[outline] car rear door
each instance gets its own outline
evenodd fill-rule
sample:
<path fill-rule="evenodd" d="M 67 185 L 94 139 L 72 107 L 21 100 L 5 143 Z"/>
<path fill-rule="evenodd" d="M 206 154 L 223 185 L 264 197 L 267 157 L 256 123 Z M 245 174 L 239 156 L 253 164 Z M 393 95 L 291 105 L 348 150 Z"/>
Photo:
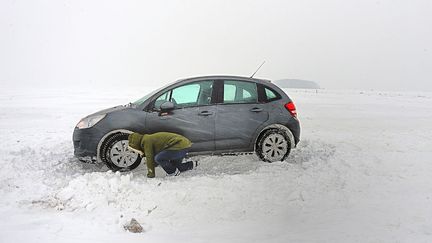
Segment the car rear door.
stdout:
<path fill-rule="evenodd" d="M 218 80 L 217 87 L 219 87 L 218 104 L 216 108 L 215 131 L 215 144 L 216 150 L 229 151 L 236 151 L 247 150 L 251 143 L 254 134 L 258 127 L 268 120 L 269 115 L 265 104 L 259 103 L 258 98 L 257 84 L 253 82 L 234 80 Z"/>
<path fill-rule="evenodd" d="M 186 137 L 191 140 L 193 144 L 191 150 L 192 152 L 211 151 L 215 149 L 214 141 L 215 129 L 215 114 L 216 106 L 212 103 L 213 87 L 213 80 L 204 80 L 185 84 L 169 90 L 169 88 L 153 101 L 153 108 L 146 117 L 146 133 L 153 133 L 163 131 L 178 133 Z M 175 109 L 170 112 L 162 113 L 158 110 L 158 106 L 166 101 L 172 101 L 175 105 Z"/>

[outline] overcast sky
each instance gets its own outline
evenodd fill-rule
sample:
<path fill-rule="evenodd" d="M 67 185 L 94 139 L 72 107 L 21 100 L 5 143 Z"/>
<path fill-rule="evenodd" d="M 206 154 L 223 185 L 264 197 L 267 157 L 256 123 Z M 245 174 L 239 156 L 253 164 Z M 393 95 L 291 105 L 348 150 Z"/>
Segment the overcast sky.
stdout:
<path fill-rule="evenodd" d="M 52 85 L 77 84 L 85 87 L 86 83 L 110 85 L 157 85 L 187 77 L 212 74 L 229 74 L 250 76 L 263 60 L 267 61 L 256 76 L 273 80 L 288 78 L 312 80 L 327 88 L 397 90 L 432 90 L 432 1 L 428 0 L 342 0 L 270 1 L 235 0 L 227 1 L 142 1 L 40 0 L 0 0 L 0 81 L 2 85 Z"/>

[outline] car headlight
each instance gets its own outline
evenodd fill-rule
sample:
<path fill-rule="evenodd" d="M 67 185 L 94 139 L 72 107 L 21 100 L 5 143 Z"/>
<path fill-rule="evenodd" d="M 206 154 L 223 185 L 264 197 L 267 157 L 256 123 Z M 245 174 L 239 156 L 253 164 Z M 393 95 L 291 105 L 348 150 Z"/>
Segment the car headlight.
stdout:
<path fill-rule="evenodd" d="M 82 119 L 81 120 L 76 126 L 79 129 L 89 128 L 93 126 L 101 120 L 107 115 L 105 114 L 101 114 L 103 115 L 97 115 L 86 117 Z"/>

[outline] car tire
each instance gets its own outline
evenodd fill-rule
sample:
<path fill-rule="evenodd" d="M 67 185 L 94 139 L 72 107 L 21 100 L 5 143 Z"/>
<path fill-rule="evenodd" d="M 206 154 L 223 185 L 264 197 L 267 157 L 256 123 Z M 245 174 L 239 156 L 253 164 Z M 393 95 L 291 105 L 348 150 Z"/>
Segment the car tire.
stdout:
<path fill-rule="evenodd" d="M 258 140 L 256 148 L 256 153 L 258 157 L 262 160 L 266 162 L 270 162 L 281 161 L 285 160 L 289 154 L 291 150 L 291 145 L 290 140 L 287 134 L 282 130 L 274 128 L 264 131 Z"/>
<path fill-rule="evenodd" d="M 117 133 L 107 138 L 103 143 L 102 142 L 100 153 L 101 160 L 105 163 L 110 170 L 115 171 L 129 171 L 134 169 L 140 165 L 141 161 L 141 156 L 135 152 L 128 149 L 128 134 L 124 133 Z"/>

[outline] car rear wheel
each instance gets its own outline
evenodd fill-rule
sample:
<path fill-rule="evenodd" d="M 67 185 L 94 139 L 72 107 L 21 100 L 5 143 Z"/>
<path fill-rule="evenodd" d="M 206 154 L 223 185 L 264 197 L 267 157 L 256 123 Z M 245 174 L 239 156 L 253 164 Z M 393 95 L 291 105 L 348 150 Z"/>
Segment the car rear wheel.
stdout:
<path fill-rule="evenodd" d="M 264 132 L 260 137 L 257 144 L 256 148 L 256 152 L 259 158 L 264 161 L 269 162 L 282 161 L 286 159 L 290 152 L 291 148 L 290 140 L 287 135 L 283 130 L 277 129 L 269 129 Z"/>
<path fill-rule="evenodd" d="M 139 166 L 141 162 L 141 158 L 138 153 L 135 152 L 128 149 L 128 134 L 124 133 L 116 133 L 105 140 L 102 144 L 100 153 L 101 159 L 107 166 L 110 169 L 114 171 L 129 171 L 134 169 Z"/>

